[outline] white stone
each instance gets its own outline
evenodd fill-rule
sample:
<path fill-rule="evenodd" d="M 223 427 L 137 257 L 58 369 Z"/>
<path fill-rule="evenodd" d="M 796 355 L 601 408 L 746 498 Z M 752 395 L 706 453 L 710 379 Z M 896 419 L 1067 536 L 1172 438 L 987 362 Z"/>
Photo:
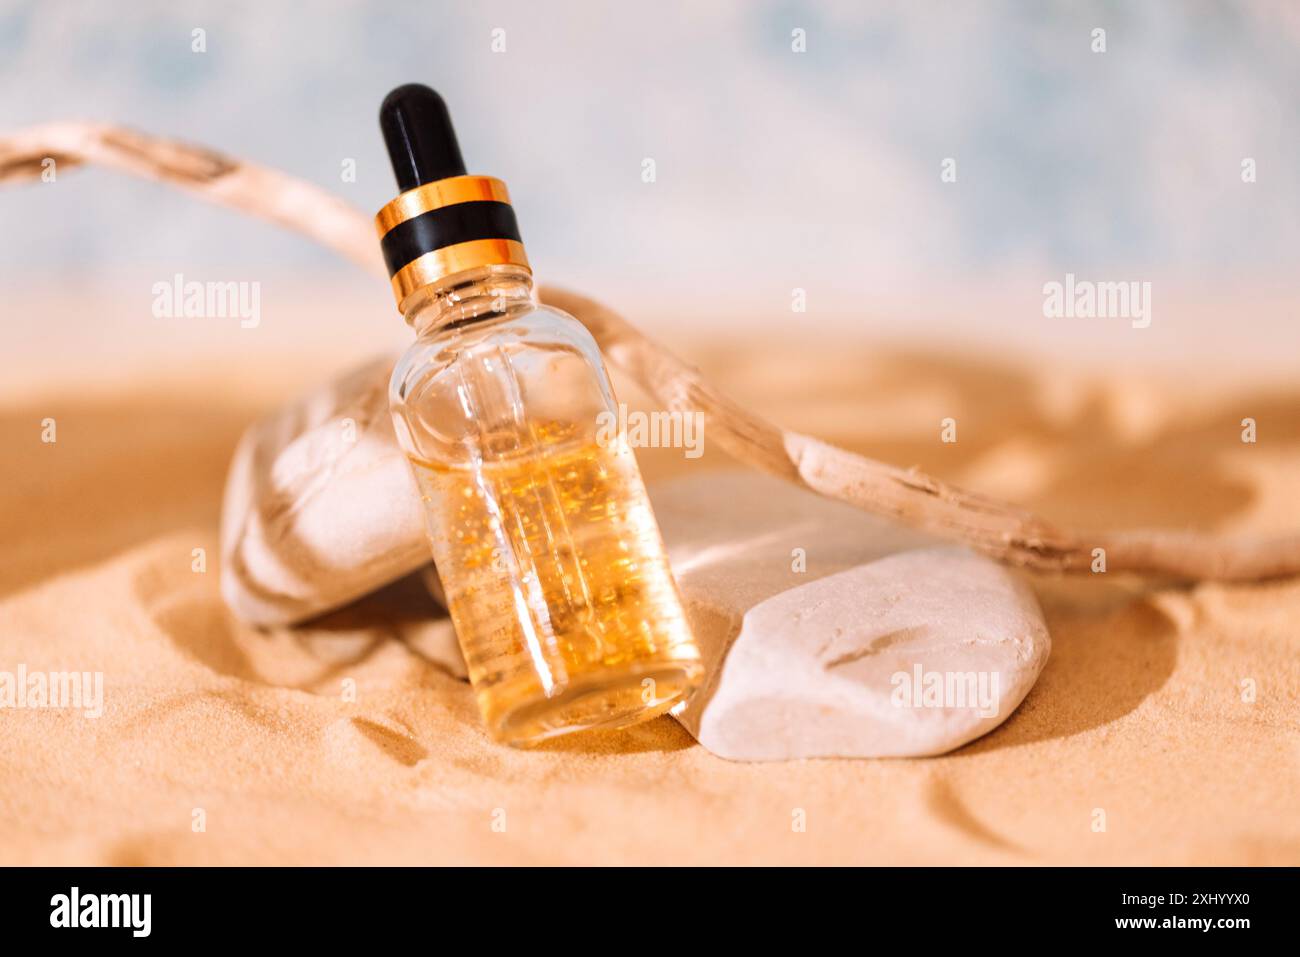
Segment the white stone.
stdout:
<path fill-rule="evenodd" d="M 241 439 L 227 477 L 221 519 L 222 593 L 229 607 L 245 622 L 261 625 L 290 625 L 346 604 L 430 563 L 418 492 L 393 432 L 385 391 L 393 358 L 382 356 L 253 424 Z"/>
<path fill-rule="evenodd" d="M 707 667 L 707 683 L 675 715 L 711 752 L 734 760 L 935 755 L 952 750 L 995 728 L 1015 710 L 1040 674 L 1051 645 L 1033 593 L 1015 573 L 964 548 L 949 546 L 774 479 L 750 473 L 708 473 L 651 487 L 651 496 Z M 922 693 L 941 680 L 949 696 Z M 804 551 L 807 571 L 797 572 L 797 548 Z M 916 684 L 918 697 L 903 696 Z"/>

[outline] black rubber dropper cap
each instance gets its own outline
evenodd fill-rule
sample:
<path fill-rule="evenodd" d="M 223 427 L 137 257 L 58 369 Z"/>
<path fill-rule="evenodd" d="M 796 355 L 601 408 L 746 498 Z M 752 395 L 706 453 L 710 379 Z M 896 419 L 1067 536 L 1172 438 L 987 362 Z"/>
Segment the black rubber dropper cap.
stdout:
<path fill-rule="evenodd" d="M 447 107 L 442 98 L 433 90 L 422 84 L 406 84 L 395 89 L 384 99 L 380 112 L 380 125 L 400 191 L 406 191 L 431 182 L 467 173 Z"/>

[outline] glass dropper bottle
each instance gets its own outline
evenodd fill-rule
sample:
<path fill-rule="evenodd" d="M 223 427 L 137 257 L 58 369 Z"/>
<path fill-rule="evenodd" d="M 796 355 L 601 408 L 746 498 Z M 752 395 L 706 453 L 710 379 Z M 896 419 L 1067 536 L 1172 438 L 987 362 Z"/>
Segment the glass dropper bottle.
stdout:
<path fill-rule="evenodd" d="M 504 182 L 467 174 L 446 106 L 433 89 L 413 84 L 393 90 L 381 107 L 381 126 L 401 193 L 379 212 L 377 225 L 397 304 L 418 338 L 393 369 L 389 396 L 394 425 L 423 500 L 428 537 L 481 712 L 493 737 L 511 745 L 526 745 L 572 731 L 628 726 L 665 712 L 694 690 L 703 672 L 634 456 L 623 435 L 610 438 L 599 427 L 600 413 L 616 413 L 615 399 L 595 341 L 577 319 L 534 301 L 531 272 Z"/>

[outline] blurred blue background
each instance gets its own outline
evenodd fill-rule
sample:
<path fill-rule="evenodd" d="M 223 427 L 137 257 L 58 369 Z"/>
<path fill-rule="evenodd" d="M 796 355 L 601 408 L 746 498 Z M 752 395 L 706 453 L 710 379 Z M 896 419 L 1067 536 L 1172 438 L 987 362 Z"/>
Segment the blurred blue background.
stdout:
<path fill-rule="evenodd" d="M 426 81 L 447 97 L 471 171 L 499 175 L 511 185 L 528 249 L 542 276 L 607 296 L 785 309 L 793 287 L 808 288 L 810 302 L 847 311 L 865 295 L 921 296 L 939 286 L 1019 282 L 1032 292 L 1068 271 L 1095 278 L 1248 283 L 1293 294 L 1300 239 L 1300 3 L 1112 3 L 588 2 L 364 3 L 41 2 L 4 5 L 0 18 L 0 116 L 5 130 L 67 117 L 110 120 L 208 145 L 307 177 L 373 213 L 395 193 L 377 127 L 376 110 L 387 89 L 407 81 Z M 86 277 L 167 276 L 173 271 L 308 277 L 340 274 L 337 258 L 292 236 L 163 188 L 92 169 L 60 179 L 57 197 L 37 185 L 0 191 L 5 284 L 65 276 L 74 264 Z M 1255 158 L 1259 182 L 1242 184 L 1241 161 Z M 206 30 L 207 53 L 190 51 L 194 28 Z M 956 159 L 957 182 L 941 182 L 941 163 Z M 1106 30 L 1106 53 L 1092 52 L 1094 28 Z M 656 183 L 641 181 L 645 158 L 656 161 Z M 791 50 L 794 30 L 806 31 L 806 53 Z M 356 160 L 356 183 L 340 177 L 347 158 Z M 505 52 L 492 51 L 495 29 L 505 30 Z"/>

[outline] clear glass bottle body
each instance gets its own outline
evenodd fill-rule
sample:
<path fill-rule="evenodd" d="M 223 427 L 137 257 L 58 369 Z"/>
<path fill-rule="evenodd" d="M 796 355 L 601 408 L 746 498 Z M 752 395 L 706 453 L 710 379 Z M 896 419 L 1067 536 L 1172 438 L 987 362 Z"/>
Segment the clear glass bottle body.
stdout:
<path fill-rule="evenodd" d="M 391 379 L 390 404 L 396 430 L 422 495 L 429 539 L 481 711 L 494 738 L 521 746 L 578 729 L 625 726 L 665 712 L 695 688 L 702 670 L 633 453 L 620 438 L 598 442 L 600 412 L 615 411 L 614 398 L 595 342 L 581 324 L 566 314 L 533 302 L 529 273 L 513 267 L 484 267 L 426 293 L 407 312 L 419 338 L 399 361 Z"/>

